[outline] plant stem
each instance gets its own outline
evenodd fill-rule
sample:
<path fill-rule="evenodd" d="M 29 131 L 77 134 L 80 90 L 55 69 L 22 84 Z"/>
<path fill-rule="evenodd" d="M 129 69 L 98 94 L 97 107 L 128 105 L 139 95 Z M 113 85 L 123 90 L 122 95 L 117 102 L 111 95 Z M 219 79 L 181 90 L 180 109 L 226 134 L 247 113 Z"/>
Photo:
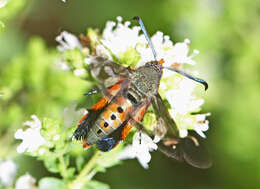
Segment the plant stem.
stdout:
<path fill-rule="evenodd" d="M 82 186 L 88 181 L 87 176 L 94 167 L 96 163 L 96 162 L 98 159 L 100 152 L 101 151 L 97 151 L 88 162 L 84 167 L 80 173 L 72 183 L 69 187 L 70 189 L 74 189 L 79 188 Z M 90 176 L 93 177 L 93 176 L 94 175 Z"/>
<path fill-rule="evenodd" d="M 63 155 L 59 155 L 59 157 L 58 157 L 61 164 L 62 171 L 61 169 L 62 177 L 64 177 L 66 180 L 67 176 L 68 178 L 67 167 L 65 163 Z"/>

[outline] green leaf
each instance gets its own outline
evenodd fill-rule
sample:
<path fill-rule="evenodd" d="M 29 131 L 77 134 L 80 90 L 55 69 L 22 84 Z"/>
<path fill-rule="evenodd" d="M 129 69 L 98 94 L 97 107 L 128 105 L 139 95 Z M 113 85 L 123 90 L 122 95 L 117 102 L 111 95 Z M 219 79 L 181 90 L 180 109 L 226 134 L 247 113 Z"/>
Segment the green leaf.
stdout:
<path fill-rule="evenodd" d="M 50 172 L 57 173 L 59 172 L 59 163 L 58 158 L 50 156 L 48 156 L 44 158 L 44 164 L 45 166 Z"/>
<path fill-rule="evenodd" d="M 39 182 L 39 189 L 66 189 L 66 186 L 64 182 L 63 182 L 59 179 L 51 177 L 46 177 L 42 179 Z"/>
<path fill-rule="evenodd" d="M 87 189 L 110 189 L 110 186 L 104 183 L 98 181 L 92 180 L 91 182 L 90 180 L 84 188 Z"/>

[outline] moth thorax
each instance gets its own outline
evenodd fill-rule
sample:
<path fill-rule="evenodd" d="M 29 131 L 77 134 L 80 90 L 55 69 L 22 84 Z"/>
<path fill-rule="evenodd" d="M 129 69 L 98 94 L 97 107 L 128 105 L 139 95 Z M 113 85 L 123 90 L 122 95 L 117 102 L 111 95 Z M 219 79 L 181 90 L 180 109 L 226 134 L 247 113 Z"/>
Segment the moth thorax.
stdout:
<path fill-rule="evenodd" d="M 156 94 L 157 94 L 160 81 L 162 73 L 161 74 L 161 70 L 158 69 L 158 67 L 151 65 L 146 65 L 137 69 L 135 73 L 133 75 L 132 82 L 139 91 L 143 94 L 147 96 L 151 97 Z"/>

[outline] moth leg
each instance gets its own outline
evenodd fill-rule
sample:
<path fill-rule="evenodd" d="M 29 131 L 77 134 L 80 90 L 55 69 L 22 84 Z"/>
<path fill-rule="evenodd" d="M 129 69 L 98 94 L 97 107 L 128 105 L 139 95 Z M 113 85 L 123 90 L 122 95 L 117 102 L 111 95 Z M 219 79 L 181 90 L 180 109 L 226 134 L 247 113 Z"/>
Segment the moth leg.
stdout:
<path fill-rule="evenodd" d="M 135 124 L 138 130 L 139 134 L 139 144 L 141 144 L 142 133 L 144 129 L 144 127 L 142 123 L 140 122 L 136 122 L 136 124 Z"/>

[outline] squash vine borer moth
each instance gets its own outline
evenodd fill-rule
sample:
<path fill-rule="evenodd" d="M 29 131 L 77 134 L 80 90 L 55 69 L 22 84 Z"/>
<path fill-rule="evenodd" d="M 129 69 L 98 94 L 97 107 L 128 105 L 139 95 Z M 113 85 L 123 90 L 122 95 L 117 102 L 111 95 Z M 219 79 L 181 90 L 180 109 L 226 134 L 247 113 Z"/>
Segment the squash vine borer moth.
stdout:
<path fill-rule="evenodd" d="M 83 147 L 88 148 L 95 144 L 100 151 L 108 151 L 115 147 L 119 142 L 125 139 L 132 127 L 136 126 L 140 129 L 144 129 L 141 123 L 144 115 L 151 104 L 159 121 L 159 118 L 168 129 L 167 135 L 158 143 L 159 149 L 168 156 L 180 161 L 184 161 L 196 167 L 203 168 L 209 168 L 212 162 L 204 154 L 205 150 L 195 137 L 191 136 L 184 138 L 179 138 L 179 131 L 175 122 L 170 115 L 167 108 L 158 92 L 163 69 L 174 71 L 186 77 L 202 84 L 207 90 L 208 84 L 204 80 L 197 78 L 175 68 L 163 66 L 164 60 L 157 60 L 157 56 L 153 45 L 141 19 L 138 17 L 133 18 L 138 21 L 149 45 L 153 53 L 155 59 L 136 69 L 122 66 L 104 58 L 100 57 L 95 57 L 89 65 L 91 73 L 101 84 L 104 95 L 96 104 L 91 107 L 87 114 L 82 117 L 78 124 L 78 127 L 74 133 L 74 138 L 78 140 L 83 140 Z M 108 87 L 108 83 L 114 83 Z"/>

